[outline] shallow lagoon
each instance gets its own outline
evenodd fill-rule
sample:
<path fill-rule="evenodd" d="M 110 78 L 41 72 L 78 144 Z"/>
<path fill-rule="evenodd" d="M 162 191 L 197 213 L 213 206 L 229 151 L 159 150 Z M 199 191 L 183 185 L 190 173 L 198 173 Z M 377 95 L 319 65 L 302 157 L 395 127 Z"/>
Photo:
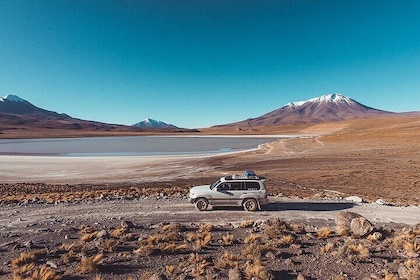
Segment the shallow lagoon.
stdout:
<path fill-rule="evenodd" d="M 219 153 L 240 151 L 257 148 L 261 144 L 275 141 L 281 137 L 254 137 L 250 136 L 246 137 L 238 136 L 179 136 L 131 136 L 129 137 L 99 137 L 77 138 L 24 139 L 8 139 L 0 140 L 0 154 L 7 155 L 32 155 L 55 156 L 121 156 L 156 155 L 197 154 L 204 153 Z"/>

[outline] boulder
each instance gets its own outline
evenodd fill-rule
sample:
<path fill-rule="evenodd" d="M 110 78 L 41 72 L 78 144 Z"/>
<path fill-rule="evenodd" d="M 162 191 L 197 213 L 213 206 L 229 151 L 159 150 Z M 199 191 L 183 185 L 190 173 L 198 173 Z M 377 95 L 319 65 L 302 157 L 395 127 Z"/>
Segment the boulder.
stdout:
<path fill-rule="evenodd" d="M 343 211 L 339 213 L 335 220 L 337 226 L 343 227 L 350 228 L 350 224 L 352 220 L 352 219 L 361 217 L 362 216 L 358 214 L 353 212 L 345 211 Z"/>
<path fill-rule="evenodd" d="M 362 237 L 367 235 L 372 232 L 374 228 L 373 226 L 366 218 L 362 217 L 358 217 L 351 220 L 350 227 L 351 231 L 354 235 L 358 237 Z"/>

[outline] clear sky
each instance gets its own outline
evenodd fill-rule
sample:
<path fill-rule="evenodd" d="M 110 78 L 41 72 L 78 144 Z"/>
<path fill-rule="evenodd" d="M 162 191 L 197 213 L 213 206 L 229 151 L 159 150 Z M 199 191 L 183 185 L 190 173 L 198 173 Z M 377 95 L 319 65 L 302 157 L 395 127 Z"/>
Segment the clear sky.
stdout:
<path fill-rule="evenodd" d="M 130 125 L 149 117 L 182 127 L 196 128 L 238 121 L 258 116 L 278 108 L 291 101 L 300 101 L 330 93 L 341 93 L 371 107 L 397 112 L 420 111 L 420 1 L 318 0 L 239 0 L 235 1 L 223 0 L 117 0 L 113 1 L 73 0 L 1 0 L 0 5 L 0 96 L 16 94 L 37 106 L 84 119 Z"/>

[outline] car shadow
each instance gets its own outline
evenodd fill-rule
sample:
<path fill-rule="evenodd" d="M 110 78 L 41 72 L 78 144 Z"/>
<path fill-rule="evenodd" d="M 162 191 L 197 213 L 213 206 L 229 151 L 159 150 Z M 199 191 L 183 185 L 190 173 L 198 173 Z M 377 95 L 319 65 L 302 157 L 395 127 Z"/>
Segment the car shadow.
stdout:
<path fill-rule="evenodd" d="M 357 205 L 352 202 L 282 202 L 278 202 L 270 202 L 269 204 L 262 206 L 260 211 L 264 211 L 269 212 L 294 210 L 297 211 L 336 211 L 350 209 Z M 215 210 L 238 211 L 244 211 L 242 207 L 237 206 L 233 207 L 219 206 L 214 206 L 210 209 Z"/>
<path fill-rule="evenodd" d="M 348 209 L 353 208 L 356 204 L 352 202 L 273 202 L 262 207 L 262 211 L 284 211 L 288 210 L 305 211 L 333 211 L 344 210 Z"/>

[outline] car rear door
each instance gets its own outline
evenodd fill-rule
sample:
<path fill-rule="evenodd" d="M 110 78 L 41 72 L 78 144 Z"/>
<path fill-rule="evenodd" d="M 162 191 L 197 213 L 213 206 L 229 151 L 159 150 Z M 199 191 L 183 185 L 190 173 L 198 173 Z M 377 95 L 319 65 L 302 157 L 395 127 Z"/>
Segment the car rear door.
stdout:
<path fill-rule="evenodd" d="M 231 201 L 231 205 L 241 205 L 242 201 L 242 196 L 247 193 L 246 192 L 244 184 L 244 182 L 232 182 L 230 183 Z"/>

